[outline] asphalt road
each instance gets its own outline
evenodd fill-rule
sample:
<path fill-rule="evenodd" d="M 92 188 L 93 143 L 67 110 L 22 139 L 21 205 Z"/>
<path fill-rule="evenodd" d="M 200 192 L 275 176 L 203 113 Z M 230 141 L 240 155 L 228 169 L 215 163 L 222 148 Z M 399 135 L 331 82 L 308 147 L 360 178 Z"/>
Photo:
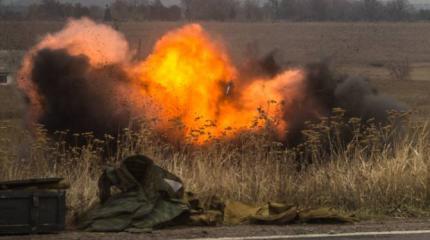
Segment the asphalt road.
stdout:
<path fill-rule="evenodd" d="M 245 235 L 234 237 L 201 238 L 176 238 L 172 236 L 164 238 L 162 239 L 185 240 L 278 240 L 282 239 L 305 240 L 324 240 L 328 239 L 339 240 L 376 240 L 374 239 L 383 240 L 407 240 L 411 239 L 418 240 L 430 240 L 430 230 L 425 233 L 415 233 L 405 232 L 403 233 L 399 232 L 395 234 L 387 233 L 372 233 L 364 232 L 346 233 L 341 235 L 333 234 L 323 234 L 318 236 L 318 234 L 310 235 L 272 235 L 250 236 Z M 68 233 L 56 235 L 6 236 L 0 237 L 0 239 L 11 239 L 16 240 L 20 239 L 37 240 L 52 240 L 56 239 L 61 240 L 105 240 L 103 239 L 112 240 L 128 240 L 153 239 L 149 234 L 88 234 L 75 232 L 73 233 Z M 153 238 L 158 239 L 158 237 Z"/>
<path fill-rule="evenodd" d="M 355 232 L 351 233 L 329 234 L 316 234 L 294 235 L 283 235 L 261 236 L 248 236 L 225 238 L 227 237 L 215 238 L 206 238 L 192 239 L 195 240 L 253 240 L 268 239 L 273 240 L 284 239 L 307 240 L 323 240 L 327 239 L 340 240 L 359 240 L 357 239 L 366 240 L 376 239 L 389 240 L 407 240 L 405 239 L 430 240 L 430 230 L 425 230 L 423 231 L 407 231 L 385 232 Z"/>
<path fill-rule="evenodd" d="M 306 238 L 306 240 L 319 240 L 324 239 L 343 240 L 376 240 L 374 239 L 383 240 L 429 240 L 430 238 L 430 234 L 423 234 L 421 235 L 412 235 L 414 236 L 409 235 L 405 235 L 387 236 L 378 236 L 370 237 L 372 236 L 360 237 L 344 237 L 336 238 L 338 237 L 330 238 Z M 300 240 L 300 238 L 297 238 L 297 240 Z"/>
<path fill-rule="evenodd" d="M 344 225 L 300 225 L 270 226 L 252 225 L 208 227 L 185 227 L 161 230 L 138 234 L 126 233 L 92 233 L 75 231 L 71 229 L 60 234 L 38 235 L 14 236 L 1 236 L 0 240 L 106 240 L 162 240 L 171 239 L 175 240 L 182 239 L 207 240 L 257 240 L 266 239 L 270 240 L 285 239 L 322 240 L 328 239 L 341 240 L 366 240 L 370 239 L 395 240 L 405 240 L 409 239 L 424 240 L 430 240 L 430 219 L 395 219 L 397 220 L 370 221 Z"/>

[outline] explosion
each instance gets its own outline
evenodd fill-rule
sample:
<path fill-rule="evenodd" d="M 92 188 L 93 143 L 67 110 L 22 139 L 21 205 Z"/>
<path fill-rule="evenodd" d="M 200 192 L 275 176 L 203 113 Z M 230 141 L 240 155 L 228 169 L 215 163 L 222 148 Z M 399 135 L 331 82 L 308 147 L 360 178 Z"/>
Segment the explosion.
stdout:
<path fill-rule="evenodd" d="M 142 88 L 142 96 L 150 98 L 158 110 L 151 112 L 151 116 L 157 116 L 161 123 L 158 127 L 166 128 L 166 120 L 179 118 L 185 127 L 185 136 L 193 135 L 198 136 L 196 140 L 200 142 L 209 137 L 217 138 L 225 135 L 230 136 L 243 129 L 250 129 L 253 123 L 261 127 L 265 124 L 259 118 L 262 111 L 268 119 L 280 119 L 279 111 L 272 110 L 267 106 L 273 103 L 281 103 L 286 104 L 286 99 L 284 95 L 288 92 L 290 97 L 294 97 L 299 93 L 294 90 L 300 82 L 302 75 L 300 71 L 289 71 L 282 74 L 273 79 L 255 79 L 248 85 L 244 86 L 240 79 L 236 68 L 232 65 L 228 56 L 220 44 L 211 40 L 207 34 L 200 25 L 192 24 L 167 34 L 158 41 L 152 54 L 143 62 L 135 66 L 138 80 L 144 84 L 145 88 Z M 280 122 L 277 126 L 280 135 L 286 129 L 286 122 Z M 239 90 L 236 86 L 243 86 Z"/>
<path fill-rule="evenodd" d="M 48 85 L 66 84 L 71 81 L 74 81 L 73 86 L 80 83 L 87 84 L 81 79 L 70 79 L 76 77 L 83 78 L 87 81 L 95 80 L 87 77 L 88 69 L 100 69 L 106 66 L 127 63 L 132 55 L 129 49 L 128 44 L 123 35 L 117 32 L 109 26 L 97 24 L 86 18 L 82 19 L 69 21 L 63 30 L 54 34 L 49 34 L 43 38 L 40 42 L 27 53 L 23 60 L 22 66 L 18 74 L 18 83 L 20 87 L 26 94 L 30 100 L 30 121 L 46 124 L 42 119 L 49 115 L 50 105 L 55 101 L 61 101 L 61 99 L 51 99 L 51 93 L 41 94 L 47 87 L 42 87 L 40 83 L 44 82 Z M 64 66 L 56 76 L 52 76 L 51 69 L 43 70 L 34 66 L 42 62 L 44 58 L 39 58 L 44 50 L 47 51 L 63 51 L 70 56 L 70 61 L 62 61 L 66 58 L 61 58 L 59 62 L 64 62 Z M 67 69 L 73 69 L 77 64 L 72 64 L 73 60 L 81 57 L 88 61 L 87 68 L 83 76 L 79 76 L 75 73 L 66 74 Z M 67 89 L 64 85 L 58 89 L 52 89 L 52 93 L 57 91 L 60 95 L 66 92 L 73 91 L 80 92 L 85 89 Z M 53 68 L 59 67 L 58 62 L 44 62 L 40 65 L 43 67 L 52 63 Z M 72 97 L 69 101 L 72 103 L 80 100 Z M 36 79 L 39 72 L 41 74 L 40 79 Z M 108 78 L 104 83 L 109 84 Z M 82 103 L 82 105 L 87 105 L 90 103 Z"/>
<path fill-rule="evenodd" d="M 233 65 L 223 45 L 214 39 L 198 24 L 191 24 L 165 34 L 156 44 L 151 54 L 144 59 L 136 60 L 123 35 L 106 25 L 97 24 L 86 18 L 78 20 L 71 20 L 60 32 L 48 35 L 29 51 L 24 58 L 22 67 L 18 74 L 20 88 L 25 92 L 30 104 L 29 121 L 43 124 L 49 132 L 68 130 L 75 133 L 94 132 L 97 137 L 102 137 L 106 134 L 116 135 L 129 125 L 130 119 L 143 118 L 153 123 L 152 128 L 173 140 L 181 139 L 199 145 L 214 139 L 231 138 L 244 131 L 258 131 L 269 126 L 280 140 L 294 142 L 299 140 L 306 121 L 329 115 L 334 107 L 344 108 L 348 117 L 374 118 L 381 122 L 387 119 L 387 110 L 404 110 L 403 106 L 394 100 L 379 94 L 371 88 L 368 82 L 360 78 L 336 78 L 322 65 L 312 65 L 306 68 L 289 69 L 282 71 L 270 57 L 253 69 L 241 70 Z M 254 73 L 256 69 L 264 69 L 267 65 L 268 74 Z"/>
<path fill-rule="evenodd" d="M 144 61 L 132 62 L 132 55 L 122 35 L 107 26 L 94 23 L 87 19 L 70 21 L 62 32 L 46 36 L 25 58 L 23 67 L 20 72 L 20 85 L 29 95 L 34 114 L 33 120 L 50 126 L 49 119 L 64 115 L 64 111 L 78 112 L 74 116 L 67 113 L 68 117 L 83 118 L 78 115 L 97 115 L 88 111 L 79 112 L 91 103 L 65 96 L 72 103 L 66 105 L 68 109 L 53 109 L 53 102 L 62 101 L 60 96 L 50 100 L 53 94 L 45 91 L 49 83 L 58 87 L 52 92 L 63 93 L 62 86 L 57 86 L 58 82 L 72 82 L 65 90 L 77 93 L 93 88 L 90 93 L 94 99 L 104 105 L 113 106 L 109 111 L 124 112 L 124 108 L 134 116 L 142 116 L 149 119 L 156 119 L 155 129 L 172 136 L 178 134 L 171 125 L 175 118 L 183 125 L 181 137 L 190 138 L 196 143 L 203 143 L 213 138 L 234 136 L 238 131 L 254 130 L 273 123 L 280 137 L 287 129 L 288 124 L 282 118 L 283 109 L 288 108 L 289 99 L 297 99 L 303 75 L 300 70 L 287 71 L 271 79 L 260 78 L 247 81 L 241 80 L 238 71 L 232 64 L 222 44 L 211 39 L 199 24 L 192 24 L 168 33 L 158 41 L 152 53 Z M 53 68 L 47 68 L 40 75 L 36 71 L 42 69 L 37 65 L 44 58 L 43 65 L 52 60 L 46 59 L 46 50 L 55 51 L 62 50 L 73 58 L 81 58 L 88 66 L 76 76 L 70 77 L 73 73 L 66 71 L 57 73 L 49 82 L 45 81 L 52 73 Z M 127 75 L 121 81 L 105 74 L 99 73 L 107 66 L 116 66 Z M 94 86 L 103 88 L 103 84 L 110 89 L 111 99 L 106 99 L 104 94 L 98 94 L 104 89 L 95 89 Z M 62 127 L 74 130 L 93 131 L 89 125 L 83 129 L 57 124 L 57 129 Z M 64 70 L 72 66 L 63 66 L 60 70 Z M 74 89 L 78 85 L 86 89 Z M 42 88 L 41 83 L 47 83 Z M 87 122 L 95 119 L 86 119 Z"/>

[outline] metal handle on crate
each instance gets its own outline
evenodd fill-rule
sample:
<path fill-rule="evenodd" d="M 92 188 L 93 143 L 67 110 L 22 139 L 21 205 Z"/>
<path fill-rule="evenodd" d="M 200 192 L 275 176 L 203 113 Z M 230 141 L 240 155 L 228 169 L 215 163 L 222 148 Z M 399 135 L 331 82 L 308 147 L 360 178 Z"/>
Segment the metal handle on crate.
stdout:
<path fill-rule="evenodd" d="M 31 230 L 32 232 L 36 232 L 38 230 L 39 214 L 39 207 L 40 203 L 39 199 L 40 199 L 38 194 L 37 193 L 33 193 L 32 200 L 31 218 Z"/>

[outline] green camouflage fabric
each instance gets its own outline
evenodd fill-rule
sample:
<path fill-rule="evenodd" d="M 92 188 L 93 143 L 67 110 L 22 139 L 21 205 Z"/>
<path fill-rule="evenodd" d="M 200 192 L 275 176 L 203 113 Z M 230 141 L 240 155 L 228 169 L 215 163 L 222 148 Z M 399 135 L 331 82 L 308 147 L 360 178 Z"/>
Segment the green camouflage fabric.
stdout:
<path fill-rule="evenodd" d="M 87 231 L 106 232 L 118 232 L 125 231 L 139 233 L 149 231 L 154 228 L 183 225 L 202 226 L 250 224 L 263 224 L 282 225 L 301 222 L 310 223 L 349 223 L 355 221 L 353 217 L 343 215 L 331 209 L 327 208 L 300 210 L 295 206 L 282 203 L 270 203 L 258 205 L 247 204 L 242 202 L 222 199 L 215 196 L 207 198 L 199 198 L 192 193 L 184 191 L 183 183 L 178 177 L 156 165 L 152 160 L 145 156 L 138 155 L 125 159 L 119 168 L 109 168 L 105 170 L 99 182 L 101 203 L 87 212 L 81 221 L 80 228 Z M 110 190 L 113 185 L 121 191 L 111 197 Z"/>
<path fill-rule="evenodd" d="M 101 196 L 102 203 L 86 213 L 81 222 L 80 228 L 88 231 L 105 232 L 136 231 L 160 227 L 171 224 L 175 225 L 175 219 L 180 217 L 189 213 L 189 205 L 183 201 L 183 186 L 182 182 L 179 178 L 154 164 L 152 160 L 144 156 L 133 156 L 124 160 L 119 168 L 109 168 L 105 170 L 99 182 L 100 192 L 105 196 Z M 110 186 L 116 186 L 121 192 L 113 196 L 110 196 Z"/>

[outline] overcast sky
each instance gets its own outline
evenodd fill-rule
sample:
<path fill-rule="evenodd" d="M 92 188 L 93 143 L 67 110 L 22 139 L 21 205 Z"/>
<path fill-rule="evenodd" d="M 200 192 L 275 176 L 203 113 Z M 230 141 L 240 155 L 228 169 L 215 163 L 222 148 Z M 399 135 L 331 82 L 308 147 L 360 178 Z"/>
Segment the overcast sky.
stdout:
<path fill-rule="evenodd" d="M 61 2 L 70 2 L 74 3 L 79 2 L 85 5 L 101 5 L 101 6 L 112 3 L 115 0 L 58 0 Z M 2 0 L 8 3 L 12 3 L 27 4 L 40 2 L 42 0 Z M 169 6 L 170 5 L 179 4 L 180 0 L 161 0 L 164 4 Z M 410 0 L 411 3 L 420 4 L 430 4 L 430 0 Z M 139 0 L 128 0 L 130 1 L 134 1 L 139 2 Z M 264 0 L 259 0 L 262 1 L 266 1 Z M 384 0 L 387 1 L 389 0 Z"/>
<path fill-rule="evenodd" d="M 64 2 L 75 3 L 79 2 L 85 5 L 101 5 L 101 6 L 112 3 L 115 0 L 57 0 L 60 2 Z M 10 3 L 23 4 L 23 5 L 41 2 L 43 0 L 2 0 L 6 3 Z M 160 0 L 166 5 L 172 5 L 177 4 L 181 1 L 179 0 Z M 139 0 L 128 0 L 132 2 L 134 1 L 139 2 Z"/>

